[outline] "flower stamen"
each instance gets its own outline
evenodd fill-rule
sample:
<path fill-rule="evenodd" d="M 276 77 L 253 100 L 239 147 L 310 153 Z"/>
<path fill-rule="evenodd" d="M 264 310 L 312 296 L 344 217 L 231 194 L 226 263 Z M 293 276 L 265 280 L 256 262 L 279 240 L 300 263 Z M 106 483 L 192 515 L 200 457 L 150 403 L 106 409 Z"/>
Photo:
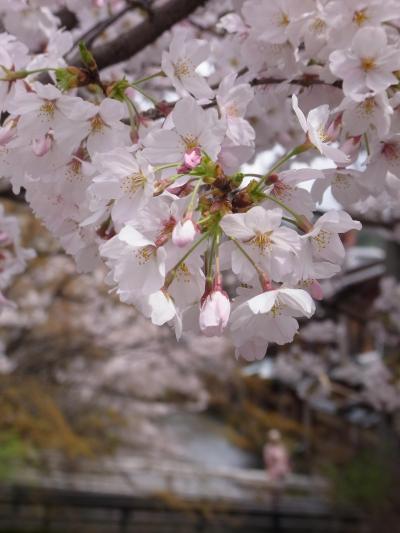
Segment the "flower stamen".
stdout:
<path fill-rule="evenodd" d="M 272 231 L 268 232 L 262 233 L 257 233 L 249 242 L 249 244 L 258 248 L 261 254 L 265 254 L 266 250 L 270 250 L 272 245 L 271 234 L 272 236 Z"/>
<path fill-rule="evenodd" d="M 365 71 L 363 72 L 368 72 L 372 70 L 376 67 L 376 62 L 374 58 L 369 56 L 361 59 L 361 68 Z"/>

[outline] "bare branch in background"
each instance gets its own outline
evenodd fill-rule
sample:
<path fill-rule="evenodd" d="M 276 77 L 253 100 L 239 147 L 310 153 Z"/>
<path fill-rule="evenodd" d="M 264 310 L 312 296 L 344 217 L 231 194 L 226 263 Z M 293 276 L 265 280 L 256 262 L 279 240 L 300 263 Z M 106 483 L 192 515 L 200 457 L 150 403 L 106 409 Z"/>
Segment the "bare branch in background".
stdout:
<path fill-rule="evenodd" d="M 80 41 L 84 41 L 89 48 L 100 34 L 130 11 L 134 9 L 140 9 L 146 12 L 151 19 L 152 14 L 151 9 L 151 2 L 147 0 L 135 1 L 137 0 L 130 0 L 125 7 L 118 12 L 105 19 L 100 21 L 75 40 L 72 50 L 69 52 L 70 54 Z"/>
<path fill-rule="evenodd" d="M 253 86 L 274 85 L 286 82 L 292 85 L 299 85 L 305 87 L 309 87 L 315 85 L 325 85 L 340 88 L 342 87 L 342 83 L 340 80 L 330 83 L 324 81 L 315 76 L 305 76 L 299 79 L 287 80 L 288 79 L 270 77 L 264 78 L 254 79 L 249 83 Z"/>
<path fill-rule="evenodd" d="M 207 0 L 171 0 L 153 9 L 153 16 L 148 18 L 133 28 L 107 43 L 94 48 L 93 53 L 99 68 L 99 70 L 128 59 L 136 54 L 152 43 L 166 31 L 170 29 L 173 25 L 186 18 L 199 7 L 206 3 Z M 77 55 L 71 60 L 71 64 L 78 66 L 83 66 L 78 55 Z"/>

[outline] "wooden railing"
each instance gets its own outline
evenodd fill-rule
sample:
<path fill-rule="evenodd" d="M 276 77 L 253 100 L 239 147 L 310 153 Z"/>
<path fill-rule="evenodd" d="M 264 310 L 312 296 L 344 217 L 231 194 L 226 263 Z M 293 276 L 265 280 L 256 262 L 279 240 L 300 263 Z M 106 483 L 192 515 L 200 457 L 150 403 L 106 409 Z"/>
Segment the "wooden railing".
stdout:
<path fill-rule="evenodd" d="M 199 466 L 164 461 L 155 465 L 153 461 L 135 458 L 119 473 L 117 464 L 107 463 L 101 473 L 87 468 L 84 474 L 74 475 L 60 471 L 47 477 L 31 474 L 29 484 L 26 479 L 7 486 L 0 487 L 0 531 L 14 532 L 57 533 L 67 532 L 82 533 L 121 532 L 146 533 L 188 533 L 212 531 L 218 533 L 287 532 L 306 533 L 328 531 L 332 533 L 358 533 L 361 520 L 352 512 L 339 512 L 331 507 L 327 498 L 327 485 L 322 479 L 311 479 L 304 476 L 290 476 L 279 495 L 263 471 L 219 468 L 215 469 L 205 469 Z"/>

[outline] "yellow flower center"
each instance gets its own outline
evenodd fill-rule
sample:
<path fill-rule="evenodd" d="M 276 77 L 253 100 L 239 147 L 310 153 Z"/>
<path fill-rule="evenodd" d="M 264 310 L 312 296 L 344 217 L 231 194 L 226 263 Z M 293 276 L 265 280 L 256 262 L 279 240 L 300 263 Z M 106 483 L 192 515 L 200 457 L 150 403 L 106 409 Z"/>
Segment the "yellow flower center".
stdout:
<path fill-rule="evenodd" d="M 376 63 L 374 58 L 370 57 L 365 57 L 361 59 L 361 68 L 366 72 L 368 72 L 372 70 L 376 67 Z"/>
<path fill-rule="evenodd" d="M 185 283 L 190 283 L 191 279 L 190 272 L 185 262 L 183 262 L 178 268 L 176 273 L 176 277 L 177 281 Z"/>
<path fill-rule="evenodd" d="M 121 182 L 121 190 L 129 196 L 133 196 L 139 189 L 143 187 L 146 182 L 146 177 L 141 173 L 134 173 L 130 175 L 123 178 Z"/>
<path fill-rule="evenodd" d="M 138 264 L 141 266 L 147 263 L 155 253 L 155 247 L 150 245 L 149 245 L 135 251 L 135 253 L 137 260 Z"/>
<path fill-rule="evenodd" d="M 231 117 L 239 117 L 240 115 L 239 111 L 235 104 L 230 103 L 226 108 L 226 114 Z"/>
<path fill-rule="evenodd" d="M 329 244 L 331 236 L 331 233 L 325 230 L 320 230 L 320 231 L 317 236 L 313 237 L 313 241 L 314 243 L 317 247 L 319 251 L 320 251 L 325 248 Z"/>
<path fill-rule="evenodd" d="M 270 232 L 261 233 L 257 233 L 249 242 L 249 244 L 257 248 L 261 254 L 261 255 L 265 254 L 266 250 L 270 250 L 272 245 L 271 234 L 272 236 L 272 231 L 268 231 Z"/>
<path fill-rule="evenodd" d="M 278 21 L 278 25 L 282 27 L 286 27 L 289 25 L 290 21 L 288 16 L 285 12 L 281 12 Z"/>
<path fill-rule="evenodd" d="M 350 186 L 349 180 L 348 177 L 342 174 L 337 174 L 334 179 L 333 182 L 338 188 L 344 189 L 348 189 Z"/>
<path fill-rule="evenodd" d="M 174 73 L 177 78 L 180 79 L 190 76 L 194 70 L 192 63 L 187 59 L 183 60 L 182 58 L 182 60 L 178 60 L 174 65 Z"/>
<path fill-rule="evenodd" d="M 39 115 L 44 116 L 47 118 L 52 118 L 54 115 L 56 109 L 56 105 L 54 101 L 49 100 L 45 100 L 41 106 L 39 111 Z"/>
<path fill-rule="evenodd" d="M 282 313 L 282 305 L 277 302 L 275 302 L 270 311 L 271 315 L 272 313 L 273 318 L 279 317 Z"/>
<path fill-rule="evenodd" d="M 322 141 L 320 142 L 326 142 L 330 140 L 330 139 L 325 130 L 322 126 L 317 131 L 319 139 Z"/>
<path fill-rule="evenodd" d="M 310 27 L 312 32 L 316 34 L 321 34 L 325 29 L 327 25 L 326 24 L 324 20 L 320 18 L 316 18 L 312 23 Z"/>
<path fill-rule="evenodd" d="M 359 27 L 361 27 L 369 18 L 367 14 L 367 8 L 363 8 L 365 9 L 355 11 L 353 15 L 353 22 Z"/>
<path fill-rule="evenodd" d="M 376 101 L 373 97 L 369 97 L 364 100 L 359 106 L 362 110 L 363 114 L 367 115 L 371 115 L 374 113 L 376 105 Z"/>
<path fill-rule="evenodd" d="M 99 114 L 96 114 L 91 120 L 91 129 L 93 133 L 99 133 L 104 129 L 105 125 L 105 123 Z"/>
<path fill-rule="evenodd" d="M 68 164 L 67 166 L 66 173 L 66 179 L 70 182 L 76 181 L 77 180 L 81 181 L 83 177 L 82 174 L 81 170 L 82 164 L 77 158 L 73 158 Z"/>
<path fill-rule="evenodd" d="M 185 146 L 185 150 L 186 152 L 190 152 L 199 146 L 199 143 L 198 138 L 192 135 L 188 135 L 184 137 L 181 137 L 183 142 Z"/>

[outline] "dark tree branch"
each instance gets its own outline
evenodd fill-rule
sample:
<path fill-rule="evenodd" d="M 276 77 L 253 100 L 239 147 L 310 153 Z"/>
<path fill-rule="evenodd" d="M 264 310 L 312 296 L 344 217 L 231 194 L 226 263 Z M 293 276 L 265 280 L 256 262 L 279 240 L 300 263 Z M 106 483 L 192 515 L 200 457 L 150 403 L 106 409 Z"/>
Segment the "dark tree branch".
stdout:
<path fill-rule="evenodd" d="M 342 83 L 339 79 L 332 83 L 328 83 L 314 76 L 309 76 L 295 79 L 289 81 L 285 79 L 275 78 L 271 77 L 267 78 L 256 78 L 248 82 L 253 87 L 260 86 L 275 85 L 287 82 L 292 85 L 298 85 L 304 87 L 310 87 L 316 85 L 325 85 L 340 88 Z M 142 113 L 143 118 L 146 118 L 152 120 L 163 118 L 170 112 L 171 112 L 176 102 L 169 103 L 163 102 L 162 109 L 158 108 L 151 109 Z M 216 99 L 214 98 L 208 103 L 202 105 L 203 109 L 208 109 L 217 105 Z M 238 77 L 239 77 L 246 73 L 248 69 L 244 69 L 238 72 Z M 211 86 L 214 91 L 218 88 L 218 84 Z"/>
<path fill-rule="evenodd" d="M 329 83 L 314 76 L 305 76 L 298 79 L 294 79 L 289 81 L 285 79 L 271 77 L 267 77 L 258 79 L 254 79 L 250 81 L 250 85 L 253 86 L 274 85 L 282 83 L 287 82 L 292 85 L 299 85 L 305 87 L 309 87 L 315 85 L 325 85 L 338 88 L 342 88 L 342 81 L 338 80 L 332 83 Z"/>
<path fill-rule="evenodd" d="M 146 0 L 128 0 L 126 6 L 117 13 L 107 18 L 96 23 L 93 27 L 89 29 L 74 42 L 72 50 L 68 53 L 70 54 L 77 45 L 82 41 L 85 43 L 88 48 L 90 48 L 92 44 L 100 34 L 130 11 L 134 9 L 141 9 L 145 11 L 150 17 L 151 15 L 150 3 Z"/>
<path fill-rule="evenodd" d="M 219 30 L 214 26 L 216 25 L 207 26 L 203 26 L 195 20 L 189 19 L 190 24 L 195 28 L 200 31 L 204 33 L 209 33 L 215 36 L 219 37 L 223 37 L 224 36 L 224 32 L 223 30 Z"/>
<path fill-rule="evenodd" d="M 188 17 L 191 13 L 204 4 L 208 0 L 170 0 L 155 8 L 152 11 L 153 16 L 148 18 L 130 30 L 122 34 L 118 37 L 107 43 L 94 48 L 92 51 L 97 63 L 99 70 L 130 58 L 152 43 L 160 36 L 178 22 Z M 78 66 L 82 66 L 79 56 L 76 56 L 72 59 L 71 64 Z"/>
<path fill-rule="evenodd" d="M 75 28 L 78 24 L 78 20 L 76 16 L 73 12 L 66 8 L 62 9 L 56 13 L 56 16 L 60 18 L 61 23 L 61 27 L 63 27 L 67 30 L 71 30 Z"/>
<path fill-rule="evenodd" d="M 25 204 L 27 203 L 25 197 L 25 191 L 22 189 L 19 194 L 14 194 L 12 191 L 11 185 L 10 187 L 7 187 L 0 191 L 0 200 L 3 199 L 8 200 L 19 203 Z"/>

